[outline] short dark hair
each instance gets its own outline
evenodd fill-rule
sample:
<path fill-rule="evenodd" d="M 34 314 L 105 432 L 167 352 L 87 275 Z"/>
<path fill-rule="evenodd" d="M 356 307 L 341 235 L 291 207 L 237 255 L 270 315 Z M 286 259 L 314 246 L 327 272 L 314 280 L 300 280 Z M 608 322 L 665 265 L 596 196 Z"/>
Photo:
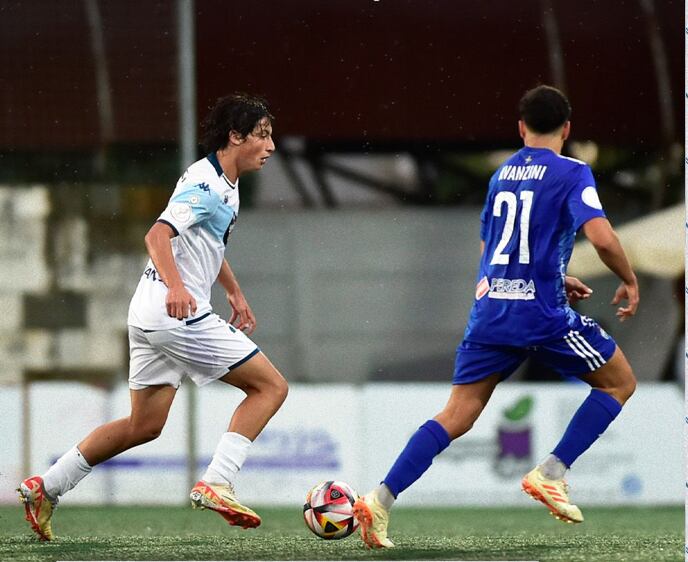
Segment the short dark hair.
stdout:
<path fill-rule="evenodd" d="M 202 129 L 201 142 L 206 151 L 214 152 L 227 146 L 230 131 L 236 131 L 243 139 L 253 131 L 256 126 L 263 118 L 267 118 L 270 122 L 274 122 L 274 117 L 270 112 L 266 100 L 261 97 L 239 92 L 219 98 L 201 124 Z"/>
<path fill-rule="evenodd" d="M 559 89 L 546 85 L 541 85 L 525 92 L 519 103 L 519 111 L 520 117 L 531 131 L 540 134 L 549 134 L 562 126 L 569 120 L 571 113 L 571 106 L 566 96 Z"/>

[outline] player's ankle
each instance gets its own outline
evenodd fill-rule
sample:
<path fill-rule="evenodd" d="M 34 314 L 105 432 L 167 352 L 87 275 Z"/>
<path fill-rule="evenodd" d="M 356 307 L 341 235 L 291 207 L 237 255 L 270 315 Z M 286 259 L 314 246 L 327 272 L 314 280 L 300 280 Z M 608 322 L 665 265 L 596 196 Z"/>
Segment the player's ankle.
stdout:
<path fill-rule="evenodd" d="M 373 491 L 378 502 L 383 506 L 386 511 L 390 511 L 396 499 L 387 485 L 383 481 L 380 486 Z"/>
<path fill-rule="evenodd" d="M 552 480 L 559 480 L 563 478 L 566 472 L 567 468 L 566 466 L 556 455 L 550 454 L 539 466 L 540 473 L 547 479 Z"/>

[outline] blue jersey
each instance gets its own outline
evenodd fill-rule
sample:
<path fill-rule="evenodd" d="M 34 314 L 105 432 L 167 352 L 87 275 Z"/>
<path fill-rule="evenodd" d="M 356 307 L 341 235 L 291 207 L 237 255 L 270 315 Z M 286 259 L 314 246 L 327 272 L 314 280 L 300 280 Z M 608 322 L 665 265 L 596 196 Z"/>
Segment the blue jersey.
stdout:
<path fill-rule="evenodd" d="M 475 300 L 465 332 L 465 341 L 486 344 L 529 346 L 561 337 L 569 330 L 574 318 L 573 311 L 569 308 L 564 285 L 565 272 L 572 252 L 576 232 L 589 219 L 605 216 L 590 167 L 583 162 L 558 155 L 550 149 L 525 147 L 508 159 L 492 176 L 485 205 L 481 217 L 481 237 L 485 245 L 478 274 Z"/>

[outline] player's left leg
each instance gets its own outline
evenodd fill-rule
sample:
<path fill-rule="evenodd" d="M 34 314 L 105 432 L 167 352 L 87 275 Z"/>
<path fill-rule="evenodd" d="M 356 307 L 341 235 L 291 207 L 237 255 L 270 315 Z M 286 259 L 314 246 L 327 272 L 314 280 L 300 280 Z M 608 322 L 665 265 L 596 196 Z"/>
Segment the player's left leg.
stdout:
<path fill-rule="evenodd" d="M 551 467 L 560 473 L 571 467 L 575 460 L 581 456 L 604 432 L 621 411 L 622 407 L 635 391 L 636 381 L 631 367 L 618 345 L 611 358 L 601 367 L 593 372 L 579 377 L 592 387 L 591 392 L 572 418 L 562 438 L 552 452 L 552 457 L 546 463 L 545 472 Z"/>
<path fill-rule="evenodd" d="M 589 383 L 592 389 L 571 420 L 561 440 L 546 459 L 523 478 L 522 485 L 524 491 L 547 506 L 554 517 L 573 524 L 584 521 L 580 508 L 569 502 L 568 486 L 564 480 L 565 473 L 572 465 L 600 436 L 618 415 L 626 401 L 630 398 L 636 388 L 636 381 L 631 368 L 623 353 L 613 340 L 590 319 L 584 319 L 584 324 L 564 337 L 564 344 L 545 345 L 539 354 L 539 358 L 565 374 L 576 376 Z"/>
<path fill-rule="evenodd" d="M 155 336 L 156 349 L 175 365 L 179 367 L 200 387 L 218 380 L 235 386 L 245 392 L 247 396 L 237 409 L 226 431 L 222 436 L 209 467 L 191 491 L 190 498 L 194 508 L 206 508 L 217 512 L 231 524 L 246 528 L 258 526 L 261 521 L 257 514 L 237 501 L 233 487 L 235 478 L 246 458 L 253 441 L 286 398 L 287 384 L 283 377 L 244 333 L 230 325 L 215 314 L 210 314 L 199 321 L 166 331 Z"/>
<path fill-rule="evenodd" d="M 233 385 L 246 393 L 246 397 L 236 409 L 229 423 L 228 431 L 238 433 L 253 441 L 284 402 L 288 393 L 288 383 L 280 373 L 263 353 L 258 353 L 248 361 L 219 379 L 223 382 Z"/>

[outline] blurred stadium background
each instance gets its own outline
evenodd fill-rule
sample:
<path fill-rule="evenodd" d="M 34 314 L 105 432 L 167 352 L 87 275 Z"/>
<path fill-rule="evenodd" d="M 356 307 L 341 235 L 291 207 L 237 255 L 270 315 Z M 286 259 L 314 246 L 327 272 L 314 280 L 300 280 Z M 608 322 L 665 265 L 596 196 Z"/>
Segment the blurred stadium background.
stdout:
<path fill-rule="evenodd" d="M 297 504 L 310 486 L 325 478 L 341 478 L 363 491 L 379 479 L 410 432 L 443 404 L 474 291 L 479 215 L 489 175 L 518 146 L 516 102 L 524 90 L 540 83 L 553 83 L 568 92 L 574 109 L 568 154 L 592 164 L 604 205 L 641 274 L 641 310 L 634 321 L 618 325 L 609 302 L 617 282 L 597 267 L 584 246 L 574 257 L 571 270 L 594 287 L 594 297 L 580 309 L 600 320 L 627 352 L 641 385 L 626 412 L 570 476 L 581 504 L 677 505 L 683 502 L 681 441 L 684 343 L 683 264 L 683 52 L 682 3 L 676 0 L 615 2 L 546 0 L 483 2 L 476 0 L 329 1 L 295 0 L 285 2 L 38 0 L 0 3 L 0 304 L 0 409 L 3 421 L 0 448 L 0 503 L 15 502 L 14 489 L 21 476 L 41 471 L 96 424 L 128 413 L 126 310 L 145 261 L 144 234 L 163 209 L 181 170 L 203 153 L 195 146 L 196 125 L 216 98 L 236 89 L 266 95 L 276 116 L 277 154 L 261 173 L 241 180 L 242 212 L 227 255 L 259 320 L 255 340 L 292 383 L 290 399 L 254 447 L 239 489 L 246 501 Z M 517 486 L 522 470 L 547 453 L 587 389 L 529 363 L 501 388 L 472 433 L 454 444 L 406 499 L 408 504 L 527 505 Z M 161 502 L 184 503 L 188 483 L 207 460 L 241 393 L 215 385 L 199 392 L 184 384 L 162 437 L 97 469 L 64 503 L 133 503 L 152 476 L 163 476 Z M 229 313 L 219 292 L 215 311 Z"/>

